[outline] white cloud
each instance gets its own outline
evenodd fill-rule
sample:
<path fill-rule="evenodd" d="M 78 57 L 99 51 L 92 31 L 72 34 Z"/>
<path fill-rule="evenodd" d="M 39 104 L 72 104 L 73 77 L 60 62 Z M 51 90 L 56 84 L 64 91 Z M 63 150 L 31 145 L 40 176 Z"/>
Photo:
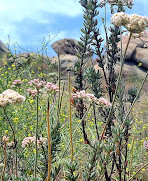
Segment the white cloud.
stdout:
<path fill-rule="evenodd" d="M 82 8 L 80 4 L 79 5 L 79 0 L 0 0 L 0 18 L 1 16 L 0 25 L 0 38 L 2 41 L 7 42 L 8 40 L 8 35 L 10 35 L 11 42 L 16 42 L 16 41 L 20 44 L 24 46 L 27 41 L 27 45 L 32 44 L 38 44 L 38 42 L 41 42 L 43 37 L 48 37 L 48 33 L 51 35 L 51 38 L 54 37 L 59 29 L 57 23 L 57 18 L 61 15 L 65 15 L 73 18 L 77 16 L 82 14 Z M 134 0 L 135 6 L 133 6 L 133 10 L 130 10 L 132 14 L 132 11 L 140 14 L 140 12 L 144 13 L 144 15 L 148 16 L 147 8 L 148 4 L 148 0 Z M 68 30 L 69 26 L 67 23 L 67 30 L 66 27 L 62 29 L 61 30 L 57 36 L 53 41 L 70 36 L 76 39 L 80 38 L 79 37 L 79 32 L 75 29 L 73 27 L 72 32 Z M 38 28 L 37 26 L 33 27 L 26 23 L 27 19 L 30 23 L 34 22 L 34 24 L 38 24 L 38 26 L 43 24 L 50 27 L 47 31 L 48 31 L 45 35 L 43 30 L 41 26 L 39 31 L 31 31 L 34 33 L 32 37 L 29 37 L 30 35 L 31 28 Z M 27 36 L 27 38 L 24 43 L 22 36 L 26 38 Z M 100 15 L 102 15 L 101 13 L 103 9 L 100 10 Z M 142 6 L 142 9 L 138 8 Z M 53 29 L 53 25 L 57 25 L 54 27 Z M 26 29 L 25 26 L 29 26 Z M 21 23 L 21 28 L 19 27 L 20 25 Z M 50 18 L 49 14 L 51 14 Z M 103 31 L 101 27 L 102 33 Z"/>
<path fill-rule="evenodd" d="M 0 15 L 1 19 L 0 24 L 0 31 L 1 37 L 0 37 L 3 41 L 7 41 L 7 36 L 11 34 L 12 40 L 16 41 L 15 40 L 20 42 L 21 40 L 19 37 L 19 33 L 17 36 L 16 32 L 20 28 L 16 26 L 16 23 L 26 21 L 24 20 L 29 19 L 37 22 L 38 23 L 44 23 L 50 26 L 51 22 L 52 24 L 56 23 L 54 16 L 55 13 L 55 15 L 60 14 L 65 15 L 73 17 L 78 15 L 82 13 L 82 9 L 80 3 L 79 5 L 79 0 L 0 0 Z M 53 14 L 48 20 L 44 14 L 45 13 L 49 13 Z"/>
<path fill-rule="evenodd" d="M 76 16 L 82 13 L 82 9 L 80 3 L 79 5 L 79 0 L 38 0 L 1 0 L 0 3 L 0 14 L 2 14 L 6 17 L 12 18 L 16 20 L 21 20 L 25 18 L 38 19 L 40 19 L 41 12 L 58 13 L 64 14 L 70 16 Z"/>

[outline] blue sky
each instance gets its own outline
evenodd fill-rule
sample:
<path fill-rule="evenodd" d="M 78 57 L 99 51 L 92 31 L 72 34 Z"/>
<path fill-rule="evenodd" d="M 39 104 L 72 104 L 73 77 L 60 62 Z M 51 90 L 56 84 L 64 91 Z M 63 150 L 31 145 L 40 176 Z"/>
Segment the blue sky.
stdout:
<path fill-rule="evenodd" d="M 45 36 L 46 42 L 50 38 L 50 42 L 48 46 L 48 55 L 51 56 L 55 55 L 54 51 L 52 50 L 51 45 L 56 40 L 64 38 L 73 38 L 78 40 L 80 35 L 80 29 L 83 23 L 83 13 L 81 5 L 79 4 L 79 0 L 20 0 L 0 0 L 0 38 L 4 43 L 8 43 L 8 34 L 10 37 L 10 42 L 12 51 L 16 47 L 19 51 L 19 47 L 13 43 L 17 42 L 22 48 L 35 52 L 37 52 L 37 48 L 40 49 L 42 45 L 42 42 Z M 126 11 L 130 14 L 138 14 L 148 16 L 148 0 L 134 0 L 134 5 L 132 10 Z M 103 10 L 104 9 L 100 9 L 100 13 L 99 18 L 104 15 Z M 103 34 L 104 34 L 102 25 L 100 23 L 100 28 Z"/>

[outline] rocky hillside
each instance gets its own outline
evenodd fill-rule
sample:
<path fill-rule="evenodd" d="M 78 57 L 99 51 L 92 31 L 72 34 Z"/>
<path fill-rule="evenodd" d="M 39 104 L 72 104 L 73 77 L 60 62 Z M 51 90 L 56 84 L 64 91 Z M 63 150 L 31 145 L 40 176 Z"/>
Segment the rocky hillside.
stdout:
<path fill-rule="evenodd" d="M 58 63 L 58 58 L 57 56 L 53 57 L 50 57 L 37 54 L 33 53 L 22 53 L 15 56 L 11 56 L 9 59 L 7 55 L 10 53 L 7 47 L 0 41 L 0 54 L 1 60 L 0 62 L 2 63 L 4 58 L 7 59 L 7 62 L 12 63 L 16 65 L 16 67 L 21 67 L 25 68 L 26 65 L 34 66 L 34 70 L 41 66 L 43 70 L 50 66 L 53 68 L 51 71 L 57 71 Z M 135 71 L 139 73 L 139 74 L 143 74 L 143 71 L 135 66 L 136 65 L 140 63 L 142 67 L 146 70 L 148 69 L 148 35 L 146 32 L 142 37 L 138 38 L 136 38 L 132 37 L 132 38 L 129 45 L 126 56 L 126 61 L 129 63 L 126 63 L 124 72 L 128 77 L 129 72 Z M 77 40 L 71 39 L 65 39 L 67 38 L 59 40 L 52 44 L 52 48 L 53 48 L 55 52 L 59 54 L 59 56 L 61 64 L 61 70 L 63 73 L 63 75 L 69 70 L 73 69 L 75 61 L 79 60 L 78 59 L 76 55 L 77 55 L 78 50 L 82 50 L 82 49 L 79 45 Z M 123 51 L 124 53 L 125 49 L 128 39 L 128 35 L 124 35 L 122 38 L 122 43 Z M 89 58 L 87 66 L 92 65 L 92 54 L 90 54 L 90 58 Z M 119 49 L 121 46 L 121 42 L 119 42 L 118 45 Z M 94 68 L 98 69 L 96 64 Z M 117 65 L 117 70 L 119 69 L 119 65 Z M 120 55 L 121 54 L 116 55 L 119 57 Z M 96 63 L 93 60 L 94 64 Z"/>

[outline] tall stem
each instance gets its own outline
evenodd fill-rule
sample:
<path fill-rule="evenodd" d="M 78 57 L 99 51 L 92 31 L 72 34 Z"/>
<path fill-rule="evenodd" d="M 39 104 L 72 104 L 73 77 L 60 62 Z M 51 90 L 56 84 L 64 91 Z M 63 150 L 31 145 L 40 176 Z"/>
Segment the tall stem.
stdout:
<path fill-rule="evenodd" d="M 120 72 L 118 78 L 116 87 L 115 94 L 113 99 L 112 106 L 109 113 L 106 123 L 105 128 L 104 126 L 103 133 L 101 139 L 102 139 L 107 127 L 109 121 L 112 115 L 112 113 L 115 102 L 117 96 L 117 92 L 119 87 L 119 83 L 121 78 L 123 69 L 125 58 L 128 47 L 132 34 L 130 31 L 130 34 L 126 47 L 124 54 L 123 58 L 122 56 L 121 67 Z"/>
<path fill-rule="evenodd" d="M 72 126 L 71 113 L 71 87 L 70 76 L 70 72 L 68 73 L 69 83 L 69 113 L 70 119 L 69 117 L 70 129 L 70 133 L 71 147 L 71 162 L 73 162 L 73 147 L 72 134 Z"/>
<path fill-rule="evenodd" d="M 35 159 L 34 172 L 34 176 L 36 180 L 37 170 L 37 164 L 38 150 L 37 146 L 38 132 L 38 128 L 39 114 L 38 105 L 39 107 L 39 94 L 37 94 L 37 100 L 36 98 L 37 104 L 36 106 L 38 107 L 36 107 L 37 115 L 36 127 L 36 131 L 35 136 L 36 137 L 35 144 Z"/>
<path fill-rule="evenodd" d="M 130 181 L 143 169 L 146 167 L 147 167 L 148 163 L 148 162 L 140 168 L 129 180 Z"/>
<path fill-rule="evenodd" d="M 14 145 L 13 149 L 15 149 L 16 156 L 15 163 L 15 175 L 17 178 L 17 141 L 15 137 L 15 132 L 12 125 L 8 116 L 5 108 L 3 108 L 5 115 L 9 124 L 13 134 Z"/>
<path fill-rule="evenodd" d="M 99 136 L 97 123 L 96 114 L 95 109 L 95 105 L 93 103 L 93 109 L 95 122 L 96 131 L 98 140 L 99 140 Z"/>
<path fill-rule="evenodd" d="M 60 97 L 61 91 L 60 93 L 61 79 L 61 73 L 60 68 L 61 70 L 60 65 L 60 56 L 58 52 L 58 84 L 59 88 L 58 95 L 58 114 L 57 112 L 58 116 L 58 122 L 60 119 Z"/>
<path fill-rule="evenodd" d="M 6 141 L 4 144 L 5 148 L 4 146 L 5 156 L 5 158 L 3 170 L 1 180 L 3 181 L 4 173 L 5 173 L 6 163 Z"/>
<path fill-rule="evenodd" d="M 47 181 L 51 180 L 50 179 L 50 175 L 51 165 L 51 148 L 50 135 L 50 129 L 49 116 L 49 99 L 48 97 L 48 101 L 47 114 L 47 121 L 48 135 L 48 156 L 49 154 L 48 159 L 48 174 Z"/>
<path fill-rule="evenodd" d="M 133 146 L 134 148 L 134 143 L 135 135 L 132 141 L 132 143 L 131 156 L 130 166 L 129 175 L 129 179 L 131 177 L 132 165 L 132 163 L 134 155 L 133 153 L 134 151 Z"/>
<path fill-rule="evenodd" d="M 17 146 L 15 149 L 15 156 L 16 154 L 15 163 L 15 176 L 17 179 Z"/>

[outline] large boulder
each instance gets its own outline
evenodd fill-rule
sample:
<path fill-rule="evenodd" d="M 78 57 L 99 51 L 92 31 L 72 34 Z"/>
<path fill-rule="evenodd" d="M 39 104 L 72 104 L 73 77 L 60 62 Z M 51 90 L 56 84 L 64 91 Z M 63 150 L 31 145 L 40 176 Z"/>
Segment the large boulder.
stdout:
<path fill-rule="evenodd" d="M 130 79 L 130 77 L 135 77 L 136 80 L 136 77 L 141 77 L 139 78 L 144 79 L 146 74 L 146 71 L 143 69 L 137 66 L 134 66 L 136 65 L 132 62 L 125 62 L 122 74 L 125 79 Z M 118 62 L 115 67 L 115 71 L 118 75 L 120 72 L 121 68 L 121 64 Z M 102 68 L 99 67 L 98 64 L 95 64 L 94 67 L 96 71 L 98 71 L 98 69 L 103 77 L 103 73 Z M 109 76 L 108 73 L 107 71 L 107 76 Z M 107 70 L 107 68 L 104 69 Z"/>
<path fill-rule="evenodd" d="M 65 54 L 63 54 L 59 56 L 60 61 L 60 65 L 61 71 L 62 71 L 64 72 L 73 70 L 75 62 L 78 61 L 78 57 L 75 55 Z M 52 57 L 51 60 L 52 64 L 58 64 L 58 57 Z M 86 68 L 91 65 L 92 59 L 91 57 L 87 59 L 86 64 Z"/>
<path fill-rule="evenodd" d="M 138 45 L 134 43 L 130 43 L 129 45 L 126 53 L 125 60 L 130 61 L 131 60 L 135 50 L 137 46 Z M 126 44 L 122 43 L 122 54 L 124 54 L 126 48 Z M 118 45 L 119 49 L 121 47 L 121 43 L 119 41 Z M 120 57 L 120 53 L 117 54 L 118 58 Z"/>
<path fill-rule="evenodd" d="M 65 71 L 72 70 L 76 61 L 78 60 L 77 56 L 68 54 L 64 54 L 59 56 L 60 61 L 60 65 L 61 71 Z M 51 62 L 54 64 L 58 64 L 58 60 L 59 61 L 57 56 L 51 58 Z"/>
<path fill-rule="evenodd" d="M 135 51 L 136 47 L 142 47 L 140 48 L 144 47 L 144 41 L 142 39 L 138 38 L 136 38 L 132 37 L 128 46 L 127 52 L 125 58 L 128 62 L 129 61 L 133 58 L 133 55 Z M 124 55 L 124 53 L 129 39 L 129 35 L 123 35 L 122 38 L 122 51 Z M 121 40 L 118 44 L 118 47 L 121 48 Z M 120 57 L 120 53 L 118 53 L 117 56 Z"/>
<path fill-rule="evenodd" d="M 59 53 L 59 55 L 69 54 L 72 55 L 76 55 L 77 53 L 77 49 L 82 49 L 79 45 L 77 40 L 73 39 L 69 39 L 66 38 L 59 40 L 53 43 L 52 46 L 52 47 L 56 53 Z"/>
<path fill-rule="evenodd" d="M 10 53 L 9 49 L 5 46 L 3 42 L 0 40 L 0 59 L 6 59 L 8 54 L 9 53 Z"/>
<path fill-rule="evenodd" d="M 139 64 L 139 63 L 143 63 L 142 64 L 141 66 L 148 70 L 148 48 L 141 48 L 137 47 L 134 55 L 134 61 Z"/>
<path fill-rule="evenodd" d="M 135 38 L 136 35 L 134 33 L 130 41 L 125 58 L 126 61 L 131 62 L 135 62 L 137 64 L 142 63 L 142 67 L 145 69 L 148 69 L 148 57 L 147 59 L 148 55 L 148 34 L 147 32 L 143 32 L 143 33 L 140 38 Z M 123 35 L 122 38 L 122 50 L 123 54 L 124 54 L 127 44 L 129 37 L 129 35 Z M 118 47 L 121 48 L 121 40 L 118 44 Z M 117 55 L 118 58 L 120 58 L 120 51 Z"/>

